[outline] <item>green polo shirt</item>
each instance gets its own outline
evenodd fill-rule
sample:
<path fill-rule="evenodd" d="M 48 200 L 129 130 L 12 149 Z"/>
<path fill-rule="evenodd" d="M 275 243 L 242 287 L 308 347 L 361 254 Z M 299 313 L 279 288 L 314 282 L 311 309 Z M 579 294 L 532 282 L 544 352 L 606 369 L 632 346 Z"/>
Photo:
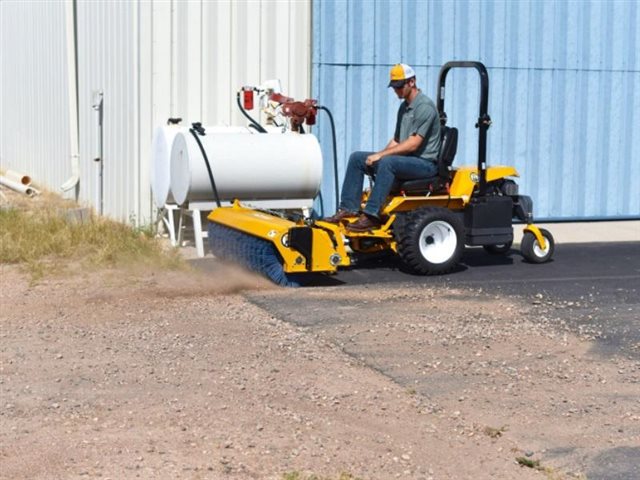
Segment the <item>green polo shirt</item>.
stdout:
<path fill-rule="evenodd" d="M 439 115 L 433 101 L 421 92 L 420 92 L 409 105 L 405 100 L 399 107 L 394 138 L 396 142 L 401 142 L 405 140 L 410 136 L 416 134 L 421 136 L 424 139 L 420 146 L 412 155 L 435 161 L 437 160 L 439 154 L 441 141 Z"/>

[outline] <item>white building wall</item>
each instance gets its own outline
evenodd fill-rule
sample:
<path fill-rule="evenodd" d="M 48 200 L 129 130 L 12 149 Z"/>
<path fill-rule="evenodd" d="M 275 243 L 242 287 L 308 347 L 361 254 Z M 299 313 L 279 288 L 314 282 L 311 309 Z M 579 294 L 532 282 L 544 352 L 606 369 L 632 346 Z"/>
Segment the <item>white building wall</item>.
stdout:
<path fill-rule="evenodd" d="M 68 120 L 66 48 L 64 7 L 62 3 L 39 2 L 0 1 L 0 168 L 17 170 L 28 174 L 38 181 L 57 186 L 63 183 L 70 175 Z"/>
<path fill-rule="evenodd" d="M 141 200 L 146 190 L 140 181 L 141 166 L 146 162 L 139 154 L 140 95 L 138 82 L 139 68 L 137 60 L 138 40 L 137 4 L 126 2 L 77 2 L 77 40 L 80 138 L 80 156 L 83 167 L 81 171 L 81 190 L 83 200 L 94 201 L 96 185 L 95 179 L 97 164 L 92 159 L 97 156 L 97 118 L 93 106 L 93 93 L 100 90 L 103 94 L 103 197 L 104 213 L 125 220 L 136 219 L 149 214 L 142 209 Z"/>
<path fill-rule="evenodd" d="M 103 92 L 104 213 L 121 220 L 148 223 L 153 213 L 148 171 L 152 130 L 170 117 L 182 117 L 185 123 L 200 121 L 204 124 L 237 125 L 247 124 L 236 107 L 236 91 L 243 85 L 257 85 L 268 79 L 279 78 L 286 95 L 299 99 L 310 97 L 310 0 L 180 1 L 139 1 L 124 2 L 76 2 L 80 157 L 80 201 L 93 206 L 95 193 L 96 118 L 92 109 L 92 95 L 97 89 Z M 1 63 L 2 69 L 0 115 L 0 167 L 28 172 L 36 181 L 54 191 L 71 175 L 64 2 L 0 1 Z"/>

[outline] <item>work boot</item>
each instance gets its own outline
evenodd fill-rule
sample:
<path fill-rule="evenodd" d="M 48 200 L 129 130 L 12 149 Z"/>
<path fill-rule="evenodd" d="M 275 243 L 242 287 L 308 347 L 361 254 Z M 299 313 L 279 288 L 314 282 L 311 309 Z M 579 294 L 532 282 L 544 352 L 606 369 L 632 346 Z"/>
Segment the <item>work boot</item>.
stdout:
<path fill-rule="evenodd" d="M 346 226 L 346 229 L 353 232 L 366 232 L 375 229 L 379 228 L 381 225 L 381 221 L 374 217 L 364 214 L 362 214 L 356 222 L 350 223 Z"/>
<path fill-rule="evenodd" d="M 339 209 L 333 216 L 322 219 L 322 221 L 329 223 L 335 224 L 339 224 L 342 220 L 348 217 L 352 217 L 357 215 L 353 213 L 342 209 Z"/>

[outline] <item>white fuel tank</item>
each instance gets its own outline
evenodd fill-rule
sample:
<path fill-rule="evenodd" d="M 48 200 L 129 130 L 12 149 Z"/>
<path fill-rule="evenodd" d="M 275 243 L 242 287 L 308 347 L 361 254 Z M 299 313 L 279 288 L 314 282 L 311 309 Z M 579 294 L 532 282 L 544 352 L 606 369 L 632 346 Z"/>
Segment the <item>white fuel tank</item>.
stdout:
<path fill-rule="evenodd" d="M 176 125 L 158 126 L 154 131 L 152 142 L 150 167 L 151 171 L 150 179 L 154 202 L 157 208 L 162 208 L 167 203 L 175 203 L 170 189 L 171 183 L 171 151 L 175 138 L 178 133 L 189 133 L 189 128 L 184 126 Z M 206 132 L 227 133 L 252 133 L 252 130 L 246 127 L 238 126 L 231 127 L 223 126 L 209 126 L 204 128 Z"/>
<path fill-rule="evenodd" d="M 220 200 L 227 201 L 238 199 L 242 201 L 261 200 L 281 200 L 292 199 L 301 200 L 301 205 L 310 206 L 319 191 L 322 175 L 322 154 L 316 137 L 311 134 L 283 133 L 277 134 L 259 134 L 219 133 L 207 131 L 206 135 L 199 137 L 208 158 Z M 203 155 L 192 134 L 188 131 L 176 134 L 171 152 L 171 189 L 175 202 L 180 205 L 186 202 L 214 202 L 215 198 Z"/>

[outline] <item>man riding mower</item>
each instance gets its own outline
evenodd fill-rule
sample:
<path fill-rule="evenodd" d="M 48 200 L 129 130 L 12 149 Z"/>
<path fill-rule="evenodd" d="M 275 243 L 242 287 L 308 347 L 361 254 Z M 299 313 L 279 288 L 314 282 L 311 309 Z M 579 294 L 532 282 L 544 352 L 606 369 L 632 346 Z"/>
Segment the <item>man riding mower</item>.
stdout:
<path fill-rule="evenodd" d="M 342 210 L 325 220 L 288 219 L 270 212 L 246 208 L 236 201 L 232 206 L 216 208 L 210 214 L 209 240 L 214 255 L 238 262 L 251 269 L 261 272 L 278 284 L 294 286 L 304 283 L 310 273 L 335 273 L 338 268 L 351 266 L 353 253 L 364 254 L 386 251 L 395 253 L 413 273 L 423 275 L 443 274 L 450 272 L 460 260 L 465 246 L 482 246 L 489 254 L 504 254 L 510 250 L 513 240 L 513 218 L 525 223 L 521 249 L 524 258 L 531 263 L 549 262 L 554 250 L 554 240 L 549 232 L 533 225 L 533 204 L 529 196 L 519 195 L 518 187 L 513 178 L 519 175 L 512 166 L 486 166 L 487 131 L 492 122 L 487 112 L 489 83 L 487 70 L 481 62 L 454 61 L 444 65 L 439 73 L 437 103 L 438 124 L 429 123 L 422 137 L 433 143 L 433 130 L 439 131 L 439 147 L 435 159 L 433 150 L 417 161 L 432 162 L 426 177 L 417 178 L 413 171 L 408 180 L 400 180 L 394 176 L 381 204 L 376 186 L 363 194 L 359 205 L 344 204 L 345 186 L 343 190 Z M 473 68 L 479 73 L 481 82 L 479 115 L 476 125 L 479 130 L 478 156 L 476 166 L 452 167 L 456 153 L 458 130 L 446 125 L 445 100 L 445 86 L 447 74 L 453 68 Z M 393 140 L 384 149 L 401 158 L 406 151 L 392 149 L 406 142 L 400 135 L 401 121 Z M 369 155 L 357 159 L 362 171 L 382 160 Z M 379 182 L 382 173 L 369 168 Z M 362 204 L 364 215 L 356 216 Z M 356 187 L 362 189 L 362 181 Z"/>

